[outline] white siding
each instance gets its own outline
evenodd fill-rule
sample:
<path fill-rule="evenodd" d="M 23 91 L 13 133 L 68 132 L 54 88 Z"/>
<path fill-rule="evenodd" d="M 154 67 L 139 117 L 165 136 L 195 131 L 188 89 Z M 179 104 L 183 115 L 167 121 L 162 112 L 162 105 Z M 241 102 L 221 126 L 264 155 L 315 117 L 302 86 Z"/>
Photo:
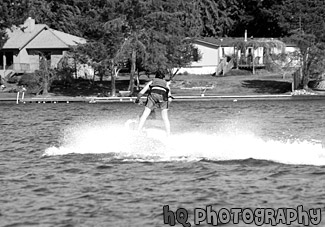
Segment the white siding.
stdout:
<path fill-rule="evenodd" d="M 218 65 L 219 55 L 219 48 L 213 48 L 197 44 L 194 45 L 198 48 L 198 50 L 202 57 L 200 61 L 191 63 L 191 66 L 216 66 Z"/>
<path fill-rule="evenodd" d="M 192 62 L 190 66 L 189 67 L 181 68 L 178 72 L 178 74 L 184 74 L 184 73 L 201 75 L 208 74 L 212 74 L 216 72 L 216 68 L 219 62 L 220 57 L 219 56 L 219 49 L 221 48 L 215 47 L 210 47 L 203 45 L 198 44 L 194 44 L 198 49 L 201 56 L 201 59 L 197 62 Z M 176 69 L 174 69 L 175 73 Z"/>

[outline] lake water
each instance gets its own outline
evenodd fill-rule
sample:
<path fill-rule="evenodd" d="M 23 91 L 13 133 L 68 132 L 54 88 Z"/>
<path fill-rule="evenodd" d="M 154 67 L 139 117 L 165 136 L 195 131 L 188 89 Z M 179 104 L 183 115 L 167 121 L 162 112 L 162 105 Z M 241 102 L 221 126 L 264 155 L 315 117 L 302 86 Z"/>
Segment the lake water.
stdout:
<path fill-rule="evenodd" d="M 224 101 L 182 102 L 172 102 L 170 112 L 172 135 L 168 138 L 164 137 L 163 126 L 159 111 L 155 119 L 146 121 L 147 135 L 139 135 L 125 127 L 125 122 L 130 119 L 137 119 L 143 108 L 131 103 L 117 103 L 89 104 L 85 103 L 29 104 L 0 103 L 1 116 L 0 121 L 1 142 L 0 147 L 0 226 L 172 226 L 174 216 L 176 226 L 210 226 L 217 221 L 227 223 L 227 226 L 234 226 L 233 219 L 227 222 L 227 212 L 209 221 L 201 216 L 213 217 L 212 211 L 218 215 L 225 211 L 233 209 L 241 209 L 243 215 L 239 215 L 239 223 L 235 226 L 258 226 L 257 211 L 274 211 L 275 215 L 259 217 L 270 222 L 262 226 L 270 226 L 274 220 L 281 226 L 286 226 L 281 211 L 290 210 L 298 215 L 295 221 L 290 222 L 291 226 L 303 226 L 303 224 L 318 224 L 319 219 L 309 213 L 303 220 L 308 222 L 300 223 L 299 208 L 304 211 L 325 214 L 325 115 L 324 100 L 310 101 L 241 101 L 236 102 Z M 256 215 L 251 223 L 250 214 Z M 325 221 L 321 221 L 320 226 L 324 226 Z"/>

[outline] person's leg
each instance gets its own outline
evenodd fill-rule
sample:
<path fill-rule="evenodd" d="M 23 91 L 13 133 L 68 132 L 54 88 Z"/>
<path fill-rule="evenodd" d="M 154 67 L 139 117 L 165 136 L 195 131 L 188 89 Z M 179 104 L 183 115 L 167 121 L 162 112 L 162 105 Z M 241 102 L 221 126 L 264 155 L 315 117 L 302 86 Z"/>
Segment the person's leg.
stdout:
<path fill-rule="evenodd" d="M 151 109 L 147 107 L 145 107 L 144 111 L 141 117 L 140 118 L 139 124 L 138 127 L 138 131 L 141 131 L 147 118 L 150 114 L 151 113 Z"/>
<path fill-rule="evenodd" d="M 165 128 L 167 135 L 168 137 L 170 134 L 170 124 L 168 116 L 168 109 L 162 109 L 161 112 L 162 118 L 164 122 Z"/>

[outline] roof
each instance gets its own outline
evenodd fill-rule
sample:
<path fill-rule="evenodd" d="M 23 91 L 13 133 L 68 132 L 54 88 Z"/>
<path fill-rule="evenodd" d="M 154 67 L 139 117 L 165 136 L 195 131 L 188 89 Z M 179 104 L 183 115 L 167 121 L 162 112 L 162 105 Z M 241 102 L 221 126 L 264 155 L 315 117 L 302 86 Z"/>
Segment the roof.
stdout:
<path fill-rule="evenodd" d="M 8 40 L 6 42 L 3 47 L 3 49 L 21 49 L 31 40 L 36 36 L 44 29 L 47 27 L 46 25 L 42 24 L 36 24 L 32 32 L 28 32 L 22 27 L 12 27 L 11 29 L 7 29 Z"/>
<path fill-rule="evenodd" d="M 202 42 L 210 43 L 211 44 L 221 47 L 229 46 L 233 46 L 234 43 L 240 41 L 240 40 L 244 41 L 244 38 L 234 38 L 224 37 L 220 38 L 208 37 L 200 37 L 202 38 L 198 38 L 197 41 Z"/>
<path fill-rule="evenodd" d="M 195 39 L 197 40 L 194 40 L 194 43 L 198 44 L 212 48 L 216 49 L 220 47 L 220 45 L 215 44 L 211 42 L 208 42 L 204 40 L 199 39 Z"/>
<path fill-rule="evenodd" d="M 29 42 L 26 46 L 27 49 L 57 49 L 67 49 L 71 46 L 77 45 L 79 43 L 85 43 L 85 39 L 52 29 L 44 29 L 43 31 L 39 33 L 36 37 Z"/>
<path fill-rule="evenodd" d="M 30 18 L 24 23 L 26 24 L 16 27 L 12 27 L 11 29 L 7 29 L 8 40 L 7 40 L 2 49 L 18 49 L 20 50 L 24 48 L 33 49 L 54 49 L 52 48 L 59 49 L 68 49 L 72 46 L 81 43 L 81 44 L 86 43 L 86 40 L 83 38 L 75 36 L 49 28 L 46 24 L 34 24 L 30 25 L 25 23 L 29 20 L 34 20 Z"/>
<path fill-rule="evenodd" d="M 243 37 L 220 37 L 216 38 L 212 37 L 200 37 L 202 38 L 197 38 L 195 41 L 199 43 L 205 43 L 216 46 L 223 47 L 232 47 L 236 43 L 245 41 L 245 38 Z M 275 40 L 284 42 L 283 41 L 283 40 L 279 38 L 247 38 L 247 40 L 248 42 L 253 40 L 258 41 L 270 41 Z M 285 42 L 286 46 L 296 46 L 292 43 L 291 43 Z"/>

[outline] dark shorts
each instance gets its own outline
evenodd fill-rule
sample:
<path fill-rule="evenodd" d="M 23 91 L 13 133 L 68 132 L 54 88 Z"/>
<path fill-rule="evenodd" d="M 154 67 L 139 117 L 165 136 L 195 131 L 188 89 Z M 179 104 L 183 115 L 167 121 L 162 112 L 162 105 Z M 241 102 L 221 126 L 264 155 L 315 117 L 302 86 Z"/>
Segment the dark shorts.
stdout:
<path fill-rule="evenodd" d="M 159 108 L 163 110 L 164 109 L 168 109 L 168 101 L 164 101 L 164 99 L 163 95 L 154 93 L 152 93 L 148 95 L 147 99 L 146 104 L 145 106 L 152 110 Z"/>

